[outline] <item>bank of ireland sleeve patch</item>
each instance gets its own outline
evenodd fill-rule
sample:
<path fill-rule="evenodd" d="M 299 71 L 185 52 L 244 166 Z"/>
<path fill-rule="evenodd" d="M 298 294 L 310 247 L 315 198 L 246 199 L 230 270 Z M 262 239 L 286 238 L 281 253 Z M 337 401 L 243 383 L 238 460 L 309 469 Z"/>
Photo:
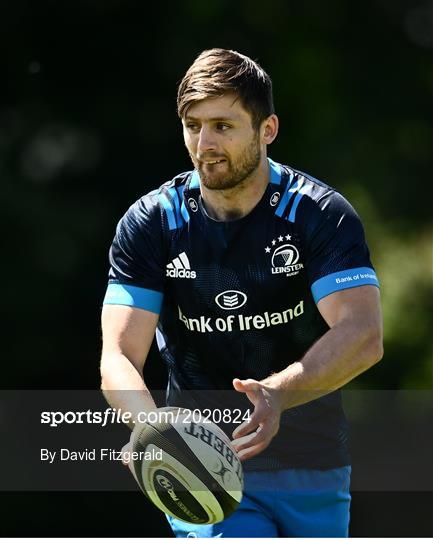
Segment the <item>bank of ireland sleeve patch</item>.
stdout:
<path fill-rule="evenodd" d="M 379 282 L 375 272 L 372 268 L 366 267 L 359 267 L 332 273 L 317 280 L 311 285 L 311 292 L 316 303 L 325 296 L 341 290 L 367 285 L 373 285 L 379 287 Z"/>

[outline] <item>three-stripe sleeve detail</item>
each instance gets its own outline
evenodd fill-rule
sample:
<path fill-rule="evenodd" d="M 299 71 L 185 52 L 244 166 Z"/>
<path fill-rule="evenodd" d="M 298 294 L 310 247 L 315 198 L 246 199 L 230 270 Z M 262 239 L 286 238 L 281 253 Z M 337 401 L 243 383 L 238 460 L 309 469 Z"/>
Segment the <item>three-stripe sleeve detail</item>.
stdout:
<path fill-rule="evenodd" d="M 284 193 L 279 203 L 275 212 L 276 216 L 282 217 L 289 204 L 291 199 L 293 195 L 293 186 L 295 183 L 295 189 L 297 182 L 293 182 L 294 178 L 293 172 L 290 172 L 289 180 L 288 181 L 287 188 Z"/>
<path fill-rule="evenodd" d="M 164 209 L 168 222 L 169 229 L 174 230 L 182 227 L 190 218 L 189 213 L 183 199 L 183 195 L 184 185 L 179 188 L 172 187 L 167 189 L 167 191 L 159 193 L 158 197 Z"/>
<path fill-rule="evenodd" d="M 173 230 L 177 228 L 176 219 L 172 204 L 170 202 L 167 197 L 168 196 L 164 193 L 159 193 L 158 198 L 162 205 L 165 211 L 165 213 L 167 217 L 169 228 L 171 230 Z"/>
<path fill-rule="evenodd" d="M 296 211 L 299 204 L 303 196 L 307 193 L 312 189 L 312 185 L 303 185 L 298 191 L 293 202 L 289 215 L 287 219 L 291 222 L 294 223 L 296 218 Z"/>
<path fill-rule="evenodd" d="M 295 222 L 298 207 L 304 195 L 308 193 L 312 190 L 313 186 L 307 182 L 306 178 L 302 176 L 295 180 L 294 179 L 294 173 L 290 171 L 290 175 L 286 191 L 285 191 L 275 212 L 276 215 L 285 219 L 293 223 Z"/>
<path fill-rule="evenodd" d="M 181 203 L 181 214 L 186 224 L 190 219 L 190 216 L 185 204 L 183 197 L 183 193 L 185 188 L 185 186 L 181 186 L 177 189 Z"/>

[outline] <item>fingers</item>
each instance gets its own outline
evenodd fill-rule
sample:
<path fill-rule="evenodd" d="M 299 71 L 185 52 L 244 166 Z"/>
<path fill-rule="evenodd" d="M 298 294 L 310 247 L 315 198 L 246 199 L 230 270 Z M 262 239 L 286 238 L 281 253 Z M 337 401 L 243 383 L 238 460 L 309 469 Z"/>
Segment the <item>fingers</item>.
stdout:
<path fill-rule="evenodd" d="M 239 380 L 241 379 L 233 379 L 233 385 L 234 389 L 238 391 L 246 394 L 247 398 L 255 405 L 260 398 L 261 394 L 261 386 L 259 382 L 253 379 Z"/>
<path fill-rule="evenodd" d="M 261 452 L 266 449 L 270 442 L 271 441 L 269 441 L 248 448 L 238 453 L 238 457 L 241 462 L 251 458 L 257 455 Z"/>
<path fill-rule="evenodd" d="M 232 442 L 235 448 L 238 456 L 241 461 L 244 461 L 258 454 L 268 447 L 273 437 L 270 427 L 260 429 L 256 432 Z"/>
<path fill-rule="evenodd" d="M 272 439 L 278 431 L 279 427 L 279 415 L 273 413 L 267 408 L 263 407 L 256 410 L 251 417 L 251 422 L 241 424 L 233 433 L 233 438 L 232 443 L 241 461 L 248 459 L 256 455 L 265 449 L 270 443 Z"/>
<path fill-rule="evenodd" d="M 262 399 L 258 399 L 256 403 L 255 408 L 249 419 L 245 421 L 241 424 L 233 431 L 232 436 L 235 439 L 246 435 L 251 432 L 256 430 L 260 426 L 269 418 L 272 412 L 268 404 Z"/>
<path fill-rule="evenodd" d="M 245 448 L 250 447 L 263 442 L 266 440 L 267 436 L 266 430 L 260 429 L 261 428 L 249 434 L 239 438 L 232 441 L 233 446 L 238 453 Z"/>
<path fill-rule="evenodd" d="M 269 444 L 275 434 L 275 430 L 272 424 L 263 424 L 254 432 L 239 438 L 232 441 L 234 447 L 238 453 L 245 449 L 259 444 L 266 443 L 266 447 Z"/>
<path fill-rule="evenodd" d="M 233 380 L 233 386 L 237 391 L 245 393 L 254 393 L 260 390 L 260 383 L 257 381 L 253 379 L 247 379 L 243 380 L 236 378 L 234 379 Z"/>
<path fill-rule="evenodd" d="M 264 420 L 264 416 L 256 411 L 254 411 L 250 418 L 242 423 L 233 431 L 232 436 L 234 440 L 240 437 L 244 436 L 253 431 L 256 431 L 260 424 Z"/>
<path fill-rule="evenodd" d="M 255 443 L 258 436 L 258 432 L 254 430 L 254 432 L 244 436 L 232 441 L 232 444 L 236 451 L 238 452 L 242 449 L 252 444 L 256 444 Z"/>

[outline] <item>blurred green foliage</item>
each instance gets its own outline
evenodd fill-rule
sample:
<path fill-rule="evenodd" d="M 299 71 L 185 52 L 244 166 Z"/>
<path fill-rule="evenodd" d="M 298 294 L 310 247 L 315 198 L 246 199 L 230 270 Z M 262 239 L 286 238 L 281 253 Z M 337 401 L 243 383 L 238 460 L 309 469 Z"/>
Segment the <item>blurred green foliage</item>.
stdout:
<path fill-rule="evenodd" d="M 99 388 L 99 308 L 105 291 L 108 266 L 107 254 L 117 221 L 133 200 L 190 166 L 175 109 L 176 85 L 197 54 L 203 49 L 218 46 L 236 49 L 258 60 L 271 75 L 281 131 L 269 154 L 334 186 L 348 198 L 362 217 L 374 263 L 381 281 L 385 327 L 385 355 L 383 361 L 351 383 L 351 388 L 432 388 L 432 311 L 433 7 L 430 0 L 367 0 L 363 2 L 308 0 L 238 0 L 192 0 L 153 3 L 136 0 L 6 0 L 0 3 L 0 212 L 2 268 L 2 388 Z M 156 511 L 138 493 L 37 493 L 2 493 L 2 505 L 6 511 L 1 530 L 13 535 L 117 535 L 169 535 Z M 352 536 L 431 536 L 431 493 L 353 493 Z M 145 368 L 155 387 L 164 387 L 164 373 L 154 348 Z M 412 393 L 404 411 L 416 420 L 423 420 L 421 393 Z M 364 395 L 348 413 L 379 414 Z M 146 519 L 125 519 L 125 514 Z"/>
<path fill-rule="evenodd" d="M 128 0 L 56 2 L 33 2 L 21 0 L 0 5 L 0 43 L 3 86 L 0 102 L 0 156 L 3 283 L 3 355 L 8 361 L 2 387 L 98 387 L 99 309 L 106 285 L 107 253 L 119 217 L 136 198 L 189 166 L 175 109 L 176 84 L 200 50 L 216 46 L 234 48 L 258 60 L 273 78 L 275 101 L 281 124 L 280 136 L 270 149 L 270 156 L 324 180 L 346 195 L 363 218 L 373 260 L 381 279 L 385 328 L 385 356 L 382 362 L 351 384 L 372 388 L 432 388 L 432 166 L 433 20 L 431 4 L 420 1 L 397 2 L 386 0 L 368 3 L 272 0 L 203 2 L 193 0 L 157 6 Z M 159 360 L 153 360 L 155 375 L 160 367 Z"/>

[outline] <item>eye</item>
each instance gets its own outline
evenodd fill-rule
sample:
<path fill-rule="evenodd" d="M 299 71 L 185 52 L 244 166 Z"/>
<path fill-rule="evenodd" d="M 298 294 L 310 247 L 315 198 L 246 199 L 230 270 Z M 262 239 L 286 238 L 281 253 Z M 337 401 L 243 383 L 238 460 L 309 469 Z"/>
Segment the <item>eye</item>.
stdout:
<path fill-rule="evenodd" d="M 220 131 L 225 131 L 231 127 L 227 124 L 222 122 L 218 122 L 216 128 Z"/>
<path fill-rule="evenodd" d="M 199 129 L 199 125 L 197 123 L 191 122 L 187 122 L 186 124 L 186 128 L 190 131 L 197 131 Z"/>

